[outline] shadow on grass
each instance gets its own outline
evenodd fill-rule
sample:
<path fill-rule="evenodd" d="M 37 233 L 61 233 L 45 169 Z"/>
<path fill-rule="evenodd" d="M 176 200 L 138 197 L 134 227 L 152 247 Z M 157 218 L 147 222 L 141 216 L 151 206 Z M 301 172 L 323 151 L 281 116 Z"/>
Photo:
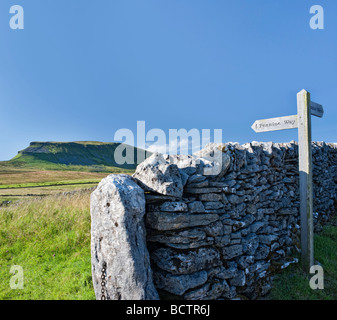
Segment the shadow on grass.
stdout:
<path fill-rule="evenodd" d="M 315 290 L 311 289 L 309 284 L 310 278 L 315 274 L 307 274 L 302 271 L 300 264 L 292 265 L 290 266 L 280 274 L 275 275 L 273 288 L 267 299 L 276 300 L 337 300 L 337 232 L 336 219 L 332 225 L 326 226 L 323 228 L 322 232 L 314 235 L 314 250 L 316 264 L 320 264 L 323 268 L 324 272 L 324 289 L 320 290 L 319 289 Z"/>

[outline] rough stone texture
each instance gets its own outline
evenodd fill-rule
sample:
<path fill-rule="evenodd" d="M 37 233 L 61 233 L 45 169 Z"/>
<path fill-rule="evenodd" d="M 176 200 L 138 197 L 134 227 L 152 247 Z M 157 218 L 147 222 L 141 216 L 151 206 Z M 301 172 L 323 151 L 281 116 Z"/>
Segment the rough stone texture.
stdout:
<path fill-rule="evenodd" d="M 180 252 L 169 248 L 160 248 L 153 252 L 151 257 L 156 265 L 161 268 L 161 269 L 176 275 L 179 274 L 189 274 L 216 266 L 221 265 L 220 256 L 219 252 L 212 248 L 201 248 L 194 251 L 189 251 L 185 253 Z"/>
<path fill-rule="evenodd" d="M 200 241 L 205 239 L 206 237 L 206 232 L 202 230 L 198 229 L 189 229 L 179 232 L 168 233 L 162 234 L 164 233 L 152 233 L 152 235 L 148 237 L 148 241 L 152 241 L 156 242 L 167 243 L 188 244 L 194 241 Z"/>
<path fill-rule="evenodd" d="M 175 230 L 192 227 L 206 225 L 216 221 L 220 218 L 217 214 L 205 214 L 201 215 L 195 214 L 173 213 L 161 212 L 149 212 L 146 216 L 146 221 L 149 226 L 153 229 L 158 230 Z"/>
<path fill-rule="evenodd" d="M 165 202 L 160 205 L 150 205 L 147 207 L 147 211 L 155 211 L 174 212 L 186 212 L 188 211 L 188 207 L 186 203 L 179 201 L 173 201 L 171 202 Z"/>
<path fill-rule="evenodd" d="M 157 192 L 157 193 L 168 196 L 178 197 L 178 198 L 182 197 L 183 191 L 183 183 L 182 178 L 180 172 L 178 168 L 175 164 L 171 164 L 164 159 L 163 155 L 158 153 L 154 153 L 137 167 L 133 177 L 139 181 L 141 186 L 147 191 Z"/>
<path fill-rule="evenodd" d="M 203 171 L 203 175 L 211 177 L 217 180 L 222 178 L 228 170 L 230 163 L 230 157 L 227 153 L 223 152 L 225 148 L 224 144 L 209 143 L 206 147 L 198 152 L 194 153 L 195 156 L 199 157 L 204 164 Z"/>
<path fill-rule="evenodd" d="M 163 158 L 170 164 L 176 164 L 180 171 L 184 173 L 189 177 L 190 175 L 197 174 L 202 172 L 203 164 L 196 156 L 192 155 L 186 155 L 180 154 L 182 155 L 163 155 Z"/>
<path fill-rule="evenodd" d="M 174 234 L 179 235 L 175 240 L 180 239 L 181 244 L 175 247 L 175 253 L 170 254 L 170 260 L 181 266 L 180 257 L 190 257 L 197 247 L 215 249 L 220 255 L 220 265 L 211 268 L 203 267 L 208 273 L 208 281 L 197 288 L 190 288 L 180 295 L 184 299 L 233 299 L 238 294 L 249 299 L 255 299 L 267 293 L 271 287 L 270 268 L 276 269 L 288 265 L 292 252 L 299 251 L 299 232 L 298 149 L 294 142 L 284 144 L 252 142 L 241 146 L 235 143 L 222 144 L 220 148 L 228 158 L 223 172 L 218 175 L 204 174 L 212 167 L 211 161 L 216 159 L 206 157 L 204 163 L 201 157 L 220 146 L 211 146 L 197 154 L 203 163 L 203 172 L 192 172 L 184 188 L 183 200 L 187 205 L 189 211 L 180 214 L 179 219 L 189 219 L 194 215 L 197 222 L 195 227 L 188 223 L 180 226 L 185 228 L 156 231 L 162 236 L 170 231 L 170 238 L 165 241 L 157 235 L 149 238 L 150 256 L 157 270 L 176 276 L 187 273 L 186 268 L 176 269 L 166 259 L 164 263 L 155 263 L 164 257 L 157 252 L 161 248 L 166 249 L 174 244 Z M 337 204 L 337 148 L 336 144 L 313 143 L 315 228 L 327 220 Z M 208 214 L 216 215 L 220 218 L 201 227 L 197 219 Z M 182 232 L 191 235 L 195 234 L 195 239 L 191 237 L 182 237 Z M 213 163 L 213 170 L 219 170 L 219 165 Z M 150 236 L 155 230 L 148 224 Z M 147 215 L 151 217 L 152 213 L 148 211 Z M 225 279 L 226 283 L 218 282 Z M 179 166 L 179 161 L 174 162 Z M 160 218 L 165 220 L 165 215 Z"/>
<path fill-rule="evenodd" d="M 146 169 L 151 175 L 161 177 L 164 173 L 158 169 L 162 163 L 165 168 L 171 164 L 177 169 L 172 174 L 176 178 L 176 172 L 189 176 L 181 178 L 183 187 L 180 193 L 166 192 L 173 180 L 169 171 L 165 171 L 164 179 L 155 180 L 150 189 L 140 183 L 146 194 L 146 218 L 147 246 L 151 260 L 156 287 L 161 298 L 170 299 L 234 299 L 241 298 L 256 299 L 268 293 L 272 286 L 272 272 L 288 266 L 290 261 L 294 261 L 292 254 L 300 250 L 300 240 L 298 149 L 296 142 L 284 143 L 270 143 L 252 142 L 242 145 L 237 143 L 211 144 L 206 149 L 192 156 L 173 156 L 173 160 L 165 156 L 156 158 L 163 160 L 154 161 L 154 169 L 150 166 Z M 316 232 L 322 227 L 337 210 L 337 144 L 328 144 L 316 141 L 313 145 L 314 220 Z"/>
<path fill-rule="evenodd" d="M 173 294 L 178 295 L 182 295 L 188 290 L 199 286 L 204 284 L 207 280 L 207 272 L 205 271 L 198 272 L 186 275 L 180 275 L 176 276 L 169 273 L 157 272 L 155 275 L 154 279 L 156 287 L 160 289 L 163 289 Z"/>
<path fill-rule="evenodd" d="M 116 300 L 145 300 L 158 299 L 159 297 L 152 279 L 152 273 L 148 251 L 146 245 L 146 237 L 143 219 L 145 212 L 145 202 L 144 191 L 127 175 L 110 175 L 101 181 L 97 188 L 91 195 L 91 244 L 92 274 L 95 293 L 97 299 L 101 299 L 101 279 L 103 263 L 106 262 L 106 295 L 107 299 Z"/>

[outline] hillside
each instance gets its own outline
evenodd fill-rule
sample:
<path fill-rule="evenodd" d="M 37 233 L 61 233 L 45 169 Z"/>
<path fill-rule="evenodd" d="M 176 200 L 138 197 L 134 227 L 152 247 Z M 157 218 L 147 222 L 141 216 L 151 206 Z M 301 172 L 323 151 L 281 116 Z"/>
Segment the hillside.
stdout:
<path fill-rule="evenodd" d="M 19 151 L 17 156 L 8 161 L 0 162 L 0 166 L 8 166 L 22 168 L 36 168 L 48 170 L 65 170 L 88 171 L 103 171 L 110 172 L 112 167 L 130 170 L 134 170 L 137 165 L 137 148 L 127 145 L 125 145 L 135 159 L 134 164 L 128 164 L 120 165 L 116 163 L 114 153 L 120 143 L 107 143 L 91 141 L 79 141 L 77 142 L 31 142 L 29 146 L 23 150 Z M 150 155 L 147 151 L 146 157 Z"/>

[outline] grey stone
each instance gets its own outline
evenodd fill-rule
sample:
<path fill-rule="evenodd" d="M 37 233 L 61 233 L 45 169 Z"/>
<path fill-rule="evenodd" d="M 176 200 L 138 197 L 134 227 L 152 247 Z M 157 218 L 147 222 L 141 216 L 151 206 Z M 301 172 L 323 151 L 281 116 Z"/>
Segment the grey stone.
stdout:
<path fill-rule="evenodd" d="M 252 214 L 256 215 L 255 214 L 257 213 L 257 209 L 255 204 L 248 204 L 247 209 L 246 208 L 247 213 Z"/>
<path fill-rule="evenodd" d="M 149 191 L 156 192 L 160 194 L 181 198 L 183 194 L 183 185 L 181 175 L 178 168 L 175 164 L 170 164 L 164 159 L 163 155 L 158 153 L 154 153 L 148 158 L 140 164 L 137 167 L 133 177 L 139 181 L 144 190 Z"/>
<path fill-rule="evenodd" d="M 224 233 L 224 226 L 221 221 L 217 221 L 213 223 L 206 226 L 204 229 L 208 237 L 209 236 L 213 237 L 222 236 Z"/>
<path fill-rule="evenodd" d="M 267 244 L 269 245 L 273 242 L 278 240 L 278 236 L 274 235 L 259 235 L 258 238 L 259 238 L 259 242 L 263 244 Z"/>
<path fill-rule="evenodd" d="M 264 244 L 260 244 L 254 255 L 256 260 L 262 260 L 267 258 L 269 254 L 270 250 L 270 247 Z"/>
<path fill-rule="evenodd" d="M 190 176 L 196 173 L 199 173 L 199 171 L 202 171 L 203 164 L 202 163 L 196 156 L 192 155 L 186 155 L 182 154 L 176 155 L 170 155 L 164 154 L 163 157 L 169 164 L 173 164 L 177 166 L 180 170 L 189 176 Z"/>
<path fill-rule="evenodd" d="M 217 277 L 221 279 L 229 279 L 234 277 L 237 276 L 238 272 L 238 271 L 237 267 L 233 265 L 234 266 L 230 266 L 227 268 L 221 268 L 217 274 Z"/>
<path fill-rule="evenodd" d="M 222 188 L 214 187 L 210 187 L 196 188 L 192 188 L 188 187 L 183 190 L 187 193 L 193 194 L 197 194 L 214 193 L 218 193 L 222 192 Z"/>
<path fill-rule="evenodd" d="M 224 225 L 232 226 L 238 221 L 233 220 L 229 218 L 229 215 L 225 215 L 221 217 L 221 220 Z"/>
<path fill-rule="evenodd" d="M 158 203 L 158 201 L 174 201 L 179 199 L 180 198 L 167 196 L 161 195 L 149 194 L 145 194 L 146 204 L 149 204 Z"/>
<path fill-rule="evenodd" d="M 251 233 L 251 231 L 250 226 L 246 228 L 240 230 L 240 232 L 242 236 L 243 237 L 244 237 Z"/>
<path fill-rule="evenodd" d="M 202 226 L 207 225 L 218 220 L 219 216 L 216 214 L 192 214 L 160 212 L 148 212 L 146 215 L 146 222 L 152 229 L 159 230 L 174 230 L 192 227 L 198 226 Z"/>
<path fill-rule="evenodd" d="M 186 212 L 188 211 L 188 207 L 186 203 L 182 202 L 178 202 L 177 201 L 173 202 L 166 202 L 160 205 L 160 211 L 173 212 Z"/>
<path fill-rule="evenodd" d="M 260 222 L 256 222 L 250 226 L 251 230 L 251 232 L 255 233 L 256 232 L 262 228 L 264 226 L 265 226 L 266 223 L 262 221 L 258 221 Z"/>
<path fill-rule="evenodd" d="M 205 239 L 207 240 L 197 241 L 192 241 L 186 244 L 168 243 L 166 243 L 166 246 L 176 249 L 185 249 L 183 250 L 189 249 L 193 249 L 207 246 L 211 246 L 214 244 L 214 240 L 209 238 Z"/>
<path fill-rule="evenodd" d="M 225 187 L 221 190 L 227 195 L 236 194 L 236 192 L 237 192 L 235 188 L 231 188 L 226 186 L 227 187 Z M 233 197 L 232 199 L 237 199 Z"/>
<path fill-rule="evenodd" d="M 229 168 L 231 160 L 231 158 L 228 153 L 223 151 L 225 146 L 223 144 L 209 143 L 205 148 L 198 152 L 195 152 L 194 155 L 200 158 L 200 159 L 204 164 L 203 175 L 211 177 L 219 181 L 225 174 Z"/>
<path fill-rule="evenodd" d="M 242 245 L 233 245 L 223 248 L 222 252 L 224 259 L 228 259 L 229 260 L 242 254 L 243 253 L 243 249 Z"/>
<path fill-rule="evenodd" d="M 223 228 L 223 233 L 227 235 L 228 235 L 232 232 L 232 228 L 231 225 L 224 225 Z"/>
<path fill-rule="evenodd" d="M 188 184 L 188 187 L 191 188 L 199 188 L 208 187 L 209 185 L 209 184 L 208 180 L 206 180 L 201 182 L 190 184 Z"/>
<path fill-rule="evenodd" d="M 190 176 L 188 180 L 188 184 L 200 183 L 201 182 L 205 181 L 207 178 L 204 176 L 199 174 L 195 174 L 195 175 Z"/>
<path fill-rule="evenodd" d="M 223 182 L 225 185 L 226 186 L 230 188 L 234 187 L 236 185 L 237 181 L 233 179 L 231 180 L 224 180 Z"/>
<path fill-rule="evenodd" d="M 244 222 L 246 226 L 249 225 L 250 225 L 256 220 L 254 216 L 251 214 L 247 214 L 247 215 L 243 217 L 242 221 Z"/>
<path fill-rule="evenodd" d="M 236 232 L 231 233 L 231 239 L 241 239 L 242 238 L 241 233 L 240 231 Z"/>
<path fill-rule="evenodd" d="M 106 264 L 105 270 L 106 284 L 106 298 L 113 300 L 143 300 L 160 299 L 153 283 L 152 273 L 149 256 L 146 245 L 146 233 L 143 218 L 145 211 L 145 199 L 144 192 L 134 181 L 129 175 L 109 175 L 100 182 L 96 189 L 91 195 L 90 201 L 91 223 L 91 252 L 92 276 L 96 299 L 101 299 L 101 279 L 103 264 Z"/>
<path fill-rule="evenodd" d="M 210 285 L 211 284 L 207 283 L 206 284 L 199 288 L 195 290 L 190 291 L 184 294 L 183 299 L 186 300 L 202 300 L 206 297 L 210 287 Z"/>
<path fill-rule="evenodd" d="M 222 294 L 223 297 L 227 299 L 231 299 L 235 298 L 236 294 L 237 295 L 236 291 L 236 287 L 234 286 L 229 286 L 229 289 L 224 290 L 224 292 Z"/>
<path fill-rule="evenodd" d="M 230 203 L 235 205 L 241 203 L 242 201 L 242 199 L 238 196 L 234 194 L 227 196 L 227 198 Z"/>
<path fill-rule="evenodd" d="M 202 201 L 221 201 L 222 199 L 222 198 L 221 194 L 215 193 L 209 193 L 205 194 L 202 194 L 199 196 L 199 200 Z"/>
<path fill-rule="evenodd" d="M 207 271 L 201 271 L 192 274 L 186 275 L 173 275 L 168 273 L 158 272 L 154 273 L 154 281 L 157 288 L 162 289 L 173 294 L 178 295 L 183 295 L 187 290 L 203 285 L 207 280 Z"/>
<path fill-rule="evenodd" d="M 207 269 L 221 265 L 220 255 L 218 251 L 214 249 L 210 248 L 199 248 L 194 251 L 190 251 L 185 253 L 181 252 L 168 248 L 159 248 L 153 252 L 151 257 L 158 267 L 164 270 L 173 274 L 188 274 Z"/>
<path fill-rule="evenodd" d="M 226 195 L 223 193 L 222 195 L 222 199 L 221 200 L 225 205 L 229 203 L 229 202 Z"/>
<path fill-rule="evenodd" d="M 235 232 L 247 226 L 246 225 L 243 221 L 234 221 L 233 226 L 233 231 Z"/>
<path fill-rule="evenodd" d="M 246 282 L 246 278 L 245 273 L 243 270 L 239 270 L 236 276 L 235 277 L 230 279 L 229 281 L 230 285 L 234 286 L 238 286 L 240 287 L 244 286 Z"/>
<path fill-rule="evenodd" d="M 210 201 L 206 202 L 203 202 L 203 204 L 206 210 L 215 210 L 223 208 L 223 204 L 219 201 Z"/>
<path fill-rule="evenodd" d="M 259 261 L 251 265 L 248 269 L 250 273 L 252 273 L 256 272 L 260 273 L 264 271 L 268 270 L 271 264 L 269 262 Z"/>
<path fill-rule="evenodd" d="M 270 247 L 270 251 L 272 252 L 276 250 L 280 247 L 280 244 L 276 242 L 275 242 L 273 243 L 272 243 Z"/>
<path fill-rule="evenodd" d="M 200 201 L 193 201 L 189 203 L 188 204 L 188 208 L 190 213 L 201 213 L 205 212 L 205 208 L 202 202 Z"/>
<path fill-rule="evenodd" d="M 299 209 L 295 208 L 284 208 L 280 209 L 277 213 L 279 215 L 297 215 L 299 213 Z"/>
<path fill-rule="evenodd" d="M 254 261 L 255 255 L 253 256 L 241 256 L 237 261 L 237 265 L 238 263 L 239 268 L 244 270 L 249 267 L 249 265 L 253 263 Z"/>
<path fill-rule="evenodd" d="M 206 295 L 203 299 L 206 300 L 215 300 L 219 298 L 223 293 L 225 291 L 229 291 L 229 287 L 226 281 L 227 280 L 218 280 L 218 281 L 212 284 Z"/>
<path fill-rule="evenodd" d="M 184 170 L 180 169 L 179 170 L 181 178 L 183 188 L 186 185 L 189 178 L 189 175 L 187 173 L 186 174 Z"/>
<path fill-rule="evenodd" d="M 257 213 L 263 215 L 269 214 L 273 214 L 275 211 L 274 209 L 270 208 L 261 208 L 257 210 Z"/>
<path fill-rule="evenodd" d="M 223 247 L 230 244 L 231 240 L 230 235 L 226 235 L 222 236 L 219 236 L 215 237 L 215 246 L 220 248 L 224 248 Z"/>
<path fill-rule="evenodd" d="M 188 229 L 183 231 L 171 233 L 163 233 L 151 234 L 149 235 L 147 240 L 149 241 L 163 243 L 188 244 L 192 242 L 198 242 L 203 240 L 207 237 L 205 231 L 197 229 Z"/>
<path fill-rule="evenodd" d="M 258 248 L 259 244 L 259 239 L 257 235 L 252 233 L 252 234 L 249 235 L 242 240 L 243 250 L 247 255 L 254 255 L 257 248 Z"/>

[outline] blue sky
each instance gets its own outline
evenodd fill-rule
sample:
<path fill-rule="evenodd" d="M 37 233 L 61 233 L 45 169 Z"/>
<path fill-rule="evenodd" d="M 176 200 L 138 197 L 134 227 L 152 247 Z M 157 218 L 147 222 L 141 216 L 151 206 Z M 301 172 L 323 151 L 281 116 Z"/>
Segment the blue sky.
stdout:
<path fill-rule="evenodd" d="M 112 142 L 116 131 L 121 128 L 136 130 L 137 121 L 146 120 L 146 129 L 159 128 L 168 133 L 168 129 L 223 129 L 223 141 L 249 142 L 253 140 L 283 142 L 297 139 L 297 129 L 256 134 L 251 128 L 252 123 L 258 119 L 296 114 L 296 93 L 304 88 L 310 92 L 312 100 L 324 105 L 325 114 L 322 119 L 313 117 L 313 140 L 337 142 L 337 2 L 333 0 L 207 0 L 20 0 L 0 0 L 0 160 L 8 160 L 32 141 L 66 141 L 89 140 Z M 9 26 L 9 8 L 15 4 L 23 6 L 25 15 L 25 30 L 11 30 Z M 312 30 L 309 25 L 311 5 L 323 5 L 325 30 Z"/>

